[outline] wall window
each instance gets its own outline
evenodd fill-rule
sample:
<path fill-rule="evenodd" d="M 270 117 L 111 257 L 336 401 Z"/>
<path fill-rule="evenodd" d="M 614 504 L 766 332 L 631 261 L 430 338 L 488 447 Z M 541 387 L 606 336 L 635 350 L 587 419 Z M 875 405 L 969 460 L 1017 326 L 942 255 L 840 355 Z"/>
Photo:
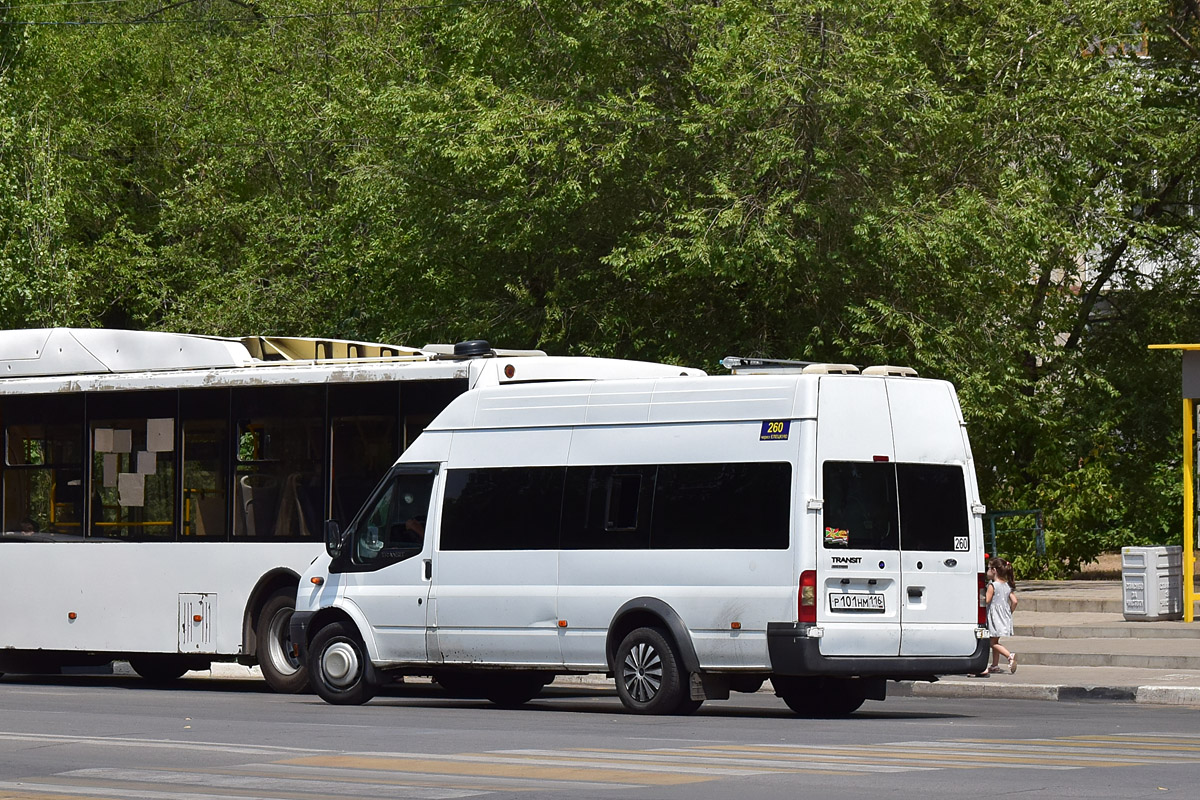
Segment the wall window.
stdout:
<path fill-rule="evenodd" d="M 644 549 L 649 547 L 654 487 L 658 466 L 588 466 L 568 468 L 563 503 L 562 548 L 567 549 Z"/>
<path fill-rule="evenodd" d="M 234 479 L 234 536 L 251 538 L 314 539 L 319 537 L 324 507 L 323 501 L 325 445 L 324 401 L 323 386 L 298 386 L 294 387 L 262 387 L 233 390 L 233 404 L 236 427 Z"/>
<path fill-rule="evenodd" d="M 822 539 L 825 548 L 863 550 L 895 550 L 899 548 L 899 527 L 894 464 L 881 462 L 826 462 L 823 467 L 824 494 Z"/>
<path fill-rule="evenodd" d="M 29 396 L 6 398 L 0 408 L 5 440 L 3 519 L 4 530 L 24 539 L 79 537 L 83 536 L 83 473 L 84 445 L 82 396 Z"/>
<path fill-rule="evenodd" d="M 826 462 L 823 467 L 824 485 L 824 516 L 823 543 L 826 548 L 864 549 L 869 550 L 960 551 L 967 549 L 969 530 L 964 473 L 962 466 L 879 462 Z"/>
<path fill-rule="evenodd" d="M 653 549 L 786 549 L 789 545 L 791 498 L 791 465 L 785 462 L 772 463 L 746 463 L 667 465 L 659 466 L 654 496 L 653 521 L 650 543 Z"/>
<path fill-rule="evenodd" d="M 143 392 L 135 394 L 97 394 L 88 396 L 89 430 L 91 450 L 91 523 L 88 535 L 94 537 L 139 540 L 174 539 L 175 519 L 176 392 Z"/>
<path fill-rule="evenodd" d="M 362 385 L 336 385 L 329 388 L 329 411 L 332 437 L 331 518 L 346 522 L 352 519 L 380 480 L 400 455 L 399 383 L 378 383 Z"/>
<path fill-rule="evenodd" d="M 226 540 L 229 532 L 228 498 L 229 494 L 229 425 L 230 393 L 228 389 L 181 391 L 179 401 L 182 437 L 182 534 L 185 539 Z"/>
<path fill-rule="evenodd" d="M 953 465 L 913 464 L 897 464 L 897 475 L 899 494 L 901 545 L 904 550 L 945 551 L 965 551 L 969 544 L 968 515 L 963 467 Z"/>
<path fill-rule="evenodd" d="M 491 468 L 449 470 L 447 474 L 441 525 L 441 550 L 495 550 L 554 549 L 558 547 L 565 467 L 536 467 L 532 468 Z"/>

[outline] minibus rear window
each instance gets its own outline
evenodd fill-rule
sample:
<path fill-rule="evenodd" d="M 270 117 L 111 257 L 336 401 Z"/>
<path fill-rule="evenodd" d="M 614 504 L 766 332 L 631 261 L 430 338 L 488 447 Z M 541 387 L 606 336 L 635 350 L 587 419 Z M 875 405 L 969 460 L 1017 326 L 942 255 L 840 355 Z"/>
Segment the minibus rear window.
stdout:
<path fill-rule="evenodd" d="M 879 550 L 896 550 L 899 546 L 899 532 L 894 464 L 874 462 L 826 462 L 823 469 L 824 489 L 824 510 L 823 539 L 824 547 L 834 549 Z"/>
<path fill-rule="evenodd" d="M 966 549 L 969 539 L 964 472 L 958 465 L 879 462 L 826 462 L 823 466 L 824 491 L 822 536 L 823 546 L 828 549 L 932 551 L 961 551 Z"/>
<path fill-rule="evenodd" d="M 961 551 L 967 549 L 968 535 L 968 519 L 963 468 L 955 465 L 915 464 L 896 464 L 900 502 L 901 545 L 904 550 L 943 551 Z"/>

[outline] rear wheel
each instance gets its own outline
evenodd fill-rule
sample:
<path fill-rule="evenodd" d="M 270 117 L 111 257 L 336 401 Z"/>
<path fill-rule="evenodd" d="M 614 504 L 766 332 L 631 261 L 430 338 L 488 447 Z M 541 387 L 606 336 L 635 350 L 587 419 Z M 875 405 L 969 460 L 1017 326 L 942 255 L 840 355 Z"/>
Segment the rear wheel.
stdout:
<path fill-rule="evenodd" d="M 772 682 L 777 694 L 797 714 L 808 717 L 837 717 L 850 715 L 861 707 L 866 698 L 865 688 L 859 680 L 817 677 L 773 676 Z"/>
<path fill-rule="evenodd" d="M 478 673 L 466 671 L 445 671 L 434 673 L 433 678 L 448 694 L 458 697 L 479 697 L 483 695 L 481 678 Z"/>
<path fill-rule="evenodd" d="M 482 686 L 484 695 L 490 702 L 503 707 L 517 707 L 524 704 L 538 695 L 544 686 L 554 678 L 552 673 L 532 672 L 499 672 L 486 677 Z"/>
<path fill-rule="evenodd" d="M 308 671 L 312 687 L 320 697 L 329 703 L 350 705 L 366 703 L 378 692 L 378 681 L 363 644 L 357 632 L 350 623 L 338 621 L 321 628 L 314 637 L 309 652 Z"/>
<path fill-rule="evenodd" d="M 187 672 L 193 669 L 203 669 L 208 667 L 199 663 L 191 662 L 183 656 L 163 654 L 149 654 L 130 658 L 129 663 L 133 670 L 144 679 L 152 683 L 168 683 L 178 680 Z"/>
<path fill-rule="evenodd" d="M 616 684 L 619 697 L 628 710 L 642 714 L 662 714 L 691 713 L 700 707 L 700 702 L 691 699 L 679 656 L 665 632 L 657 628 L 642 627 L 631 631 L 621 643 L 616 652 Z"/>
<path fill-rule="evenodd" d="M 280 590 L 273 594 L 262 607 L 257 620 L 257 653 L 260 667 L 267 684 L 275 691 L 283 693 L 296 693 L 305 689 L 308 684 L 308 672 L 302 662 L 294 655 L 290 633 L 290 623 L 294 610 L 295 590 Z"/>

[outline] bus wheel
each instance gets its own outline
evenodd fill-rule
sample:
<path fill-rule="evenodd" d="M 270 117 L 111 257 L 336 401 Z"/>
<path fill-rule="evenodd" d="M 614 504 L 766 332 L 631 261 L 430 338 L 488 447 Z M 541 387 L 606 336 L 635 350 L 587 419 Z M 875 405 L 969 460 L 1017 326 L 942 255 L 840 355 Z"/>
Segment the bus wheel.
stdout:
<path fill-rule="evenodd" d="M 541 693 L 543 687 L 553 678 L 553 674 L 531 671 L 527 672 L 497 673 L 486 677 L 483 689 L 484 696 L 491 702 L 502 707 L 514 708 L 524 704 Z"/>
<path fill-rule="evenodd" d="M 861 707 L 866 698 L 862 687 L 854 680 L 814 677 L 774 676 L 771 681 L 777 693 L 796 714 L 808 717 L 837 717 L 850 715 Z"/>
<path fill-rule="evenodd" d="M 699 707 L 699 703 L 690 699 L 678 656 L 664 633 L 660 629 L 644 627 L 629 632 L 618 648 L 616 655 L 616 688 L 623 705 L 632 712 L 646 714 L 691 713 Z"/>
<path fill-rule="evenodd" d="M 333 622 L 319 630 L 314 637 L 309 652 L 308 670 L 311 684 L 318 695 L 328 703 L 349 705 L 362 704 L 371 699 L 378 690 L 378 683 L 362 642 L 353 626 L 346 622 Z"/>
<path fill-rule="evenodd" d="M 190 670 L 196 668 L 195 664 L 190 663 L 182 657 L 169 655 L 156 655 L 131 656 L 129 663 L 133 670 L 144 679 L 152 683 L 160 684 L 173 682 L 177 680 Z"/>
<path fill-rule="evenodd" d="M 296 693 L 304 690 L 308 684 L 308 670 L 293 653 L 290 631 L 290 623 L 294 610 L 295 591 L 281 590 L 270 596 L 260 612 L 257 621 L 257 652 L 259 664 L 266 682 L 274 691 L 282 693 Z"/>

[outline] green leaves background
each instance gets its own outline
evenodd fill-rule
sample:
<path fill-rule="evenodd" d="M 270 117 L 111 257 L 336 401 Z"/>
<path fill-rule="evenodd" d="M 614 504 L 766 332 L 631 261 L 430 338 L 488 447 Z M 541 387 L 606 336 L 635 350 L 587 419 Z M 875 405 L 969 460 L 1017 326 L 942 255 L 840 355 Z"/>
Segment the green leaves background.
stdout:
<path fill-rule="evenodd" d="M 908 365 L 959 385 L 989 506 L 1046 509 L 1053 559 L 1024 561 L 1026 570 L 1067 571 L 1105 546 L 1179 540 L 1179 358 L 1145 349 L 1146 344 L 1197 340 L 1197 64 L 1200 11 L 1193 0 L 1048 2 L 722 2 L 473 0 L 404 4 L 370 0 L 27 2 L 0 8 L 0 307 L 6 326 L 103 325 L 226 334 L 281 333 L 420 343 L 483 337 L 503 346 L 673 361 L 711 368 L 725 354 Z"/>

